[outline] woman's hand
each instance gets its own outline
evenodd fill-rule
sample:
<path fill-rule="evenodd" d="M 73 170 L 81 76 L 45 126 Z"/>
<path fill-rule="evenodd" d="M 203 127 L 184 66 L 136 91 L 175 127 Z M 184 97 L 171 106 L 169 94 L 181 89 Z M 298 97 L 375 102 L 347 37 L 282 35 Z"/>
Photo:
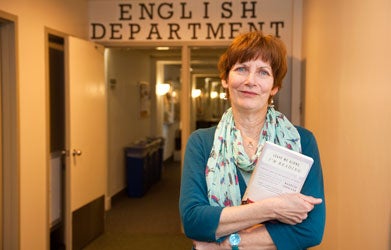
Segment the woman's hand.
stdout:
<path fill-rule="evenodd" d="M 249 228 L 239 231 L 240 237 L 241 237 L 241 241 L 238 248 L 245 250 L 246 249 L 273 250 L 277 250 L 270 236 L 265 227 L 261 224 L 257 224 Z M 221 243 L 193 241 L 193 249 L 200 250 L 232 250 L 228 238 Z"/>
<path fill-rule="evenodd" d="M 302 222 L 308 217 L 308 213 L 314 208 L 314 205 L 322 203 L 322 199 L 311 197 L 313 196 L 308 196 L 298 193 L 292 194 L 285 194 L 275 197 L 269 199 L 275 215 L 275 219 L 283 223 L 294 225 Z"/>

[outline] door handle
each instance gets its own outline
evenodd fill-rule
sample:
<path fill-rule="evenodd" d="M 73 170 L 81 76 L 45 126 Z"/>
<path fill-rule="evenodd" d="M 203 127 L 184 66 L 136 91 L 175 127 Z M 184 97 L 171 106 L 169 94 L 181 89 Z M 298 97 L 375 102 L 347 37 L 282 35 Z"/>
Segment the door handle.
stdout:
<path fill-rule="evenodd" d="M 74 156 L 78 156 L 82 155 L 82 151 L 78 149 L 73 149 L 72 155 Z"/>

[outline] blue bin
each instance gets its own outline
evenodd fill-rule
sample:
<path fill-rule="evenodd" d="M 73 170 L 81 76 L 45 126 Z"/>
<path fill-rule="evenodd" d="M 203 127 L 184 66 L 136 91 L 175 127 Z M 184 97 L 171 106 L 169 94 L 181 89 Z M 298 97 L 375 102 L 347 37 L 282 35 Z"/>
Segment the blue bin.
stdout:
<path fill-rule="evenodd" d="M 146 138 L 146 139 L 135 142 L 125 147 L 126 176 L 127 184 L 126 190 L 129 197 L 142 197 L 147 192 L 149 188 L 161 178 L 163 151 L 163 146 L 164 142 L 162 138 Z"/>

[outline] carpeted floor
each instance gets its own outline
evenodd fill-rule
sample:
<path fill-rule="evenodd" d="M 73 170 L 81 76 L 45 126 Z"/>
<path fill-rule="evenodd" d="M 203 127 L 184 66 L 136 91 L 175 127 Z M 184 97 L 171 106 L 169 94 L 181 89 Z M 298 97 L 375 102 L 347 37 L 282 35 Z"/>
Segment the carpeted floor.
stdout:
<path fill-rule="evenodd" d="M 190 240 L 186 238 L 181 231 L 181 227 L 178 209 L 178 204 L 180 181 L 180 164 L 175 162 L 165 162 L 161 180 L 152 186 L 142 198 L 133 198 L 129 197 L 124 193 L 119 194 L 112 202 L 112 208 L 107 212 L 106 217 L 105 233 L 89 244 L 84 250 L 104 250 L 108 249 L 113 250 L 129 249 L 134 250 L 182 250 L 191 249 L 192 244 Z"/>

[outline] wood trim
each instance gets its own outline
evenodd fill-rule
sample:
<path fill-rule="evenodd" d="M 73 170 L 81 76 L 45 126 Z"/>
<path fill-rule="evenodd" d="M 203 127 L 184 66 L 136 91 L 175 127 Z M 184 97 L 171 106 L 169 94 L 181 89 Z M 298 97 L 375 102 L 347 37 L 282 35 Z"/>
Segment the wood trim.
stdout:
<path fill-rule="evenodd" d="M 1 233 L 2 239 L 7 239 L 6 241 L 2 240 L 1 245 L 2 249 L 20 249 L 20 177 L 19 154 L 19 105 L 17 70 L 17 50 L 16 46 L 17 42 L 17 17 L 0 10 L 0 42 L 1 46 L 0 59 L 1 74 L 0 83 L 2 88 L 1 99 L 3 105 L 1 117 L 1 127 L 2 131 L 7 131 L 7 133 L 1 133 L 2 141 L 8 147 L 1 147 L 2 163 L 2 181 L 3 179 L 1 194 L 4 204 L 1 204 L 1 219 L 3 227 Z"/>

